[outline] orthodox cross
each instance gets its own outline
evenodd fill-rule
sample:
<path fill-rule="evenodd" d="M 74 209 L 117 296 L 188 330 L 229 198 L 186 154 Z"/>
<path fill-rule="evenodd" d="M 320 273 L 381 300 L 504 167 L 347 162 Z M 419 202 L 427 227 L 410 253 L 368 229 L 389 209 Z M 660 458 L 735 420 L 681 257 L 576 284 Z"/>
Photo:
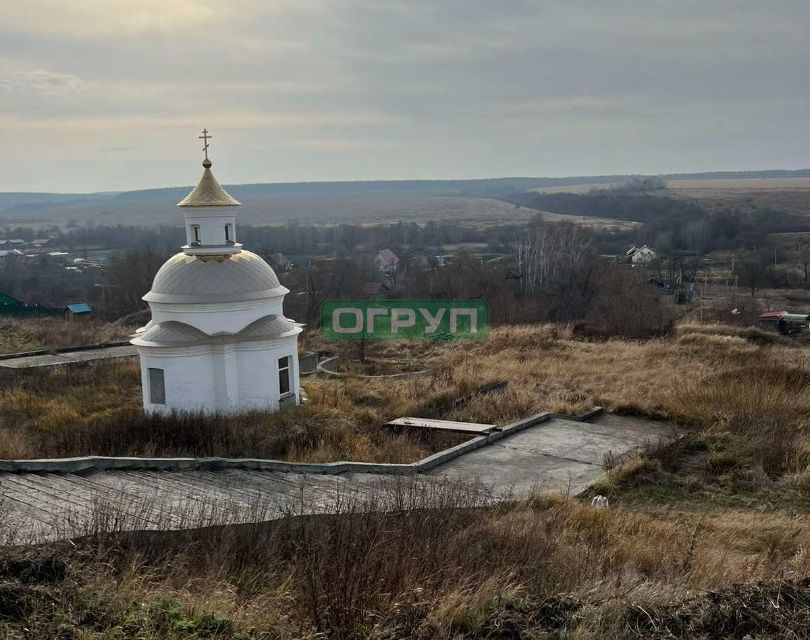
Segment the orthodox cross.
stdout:
<path fill-rule="evenodd" d="M 212 139 L 212 136 L 208 134 L 207 129 L 204 128 L 202 133 L 204 135 L 197 137 L 204 140 L 204 145 L 203 150 L 205 154 L 205 159 L 208 160 L 208 156 L 207 154 L 209 146 L 208 141 L 210 139 Z"/>

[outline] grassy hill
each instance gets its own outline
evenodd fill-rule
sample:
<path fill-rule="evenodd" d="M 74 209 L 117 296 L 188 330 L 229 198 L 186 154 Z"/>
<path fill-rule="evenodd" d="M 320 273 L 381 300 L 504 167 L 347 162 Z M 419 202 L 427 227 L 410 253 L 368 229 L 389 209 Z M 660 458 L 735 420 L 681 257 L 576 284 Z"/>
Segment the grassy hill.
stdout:
<path fill-rule="evenodd" d="M 185 532 L 105 534 L 104 523 L 116 519 L 99 504 L 99 535 L 36 548 L 0 550 L 0 624 L 10 638 L 279 638 L 399 640 L 453 638 L 635 639 L 716 638 L 799 639 L 810 635 L 810 444 L 809 347 L 758 331 L 715 325 L 680 325 L 671 337 L 645 341 L 576 339 L 565 326 L 544 325 L 495 328 L 489 341 L 473 345 L 381 345 L 378 357 L 430 360 L 433 378 L 389 383 L 309 379 L 303 383 L 313 403 L 278 416 L 250 417 L 250 427 L 224 419 L 201 423 L 168 419 L 146 430 L 137 418 L 138 380 L 134 365 L 107 363 L 75 373 L 26 378 L 0 391 L 0 456 L 84 453 L 181 453 L 211 455 L 274 454 L 292 459 L 409 459 L 426 443 L 380 436 L 378 424 L 385 415 L 420 411 L 492 377 L 509 380 L 509 389 L 499 396 L 483 396 L 439 414 L 452 419 L 501 422 L 539 410 L 575 411 L 598 403 L 612 410 L 674 421 L 686 436 L 668 447 L 646 447 L 635 459 L 606 463 L 607 478 L 581 498 L 559 495 L 492 507 L 476 488 L 403 481 L 397 489 L 400 509 L 384 514 L 375 496 L 338 501 L 335 515 L 300 518 L 292 512 L 274 525 L 216 526 Z M 608 511 L 588 506 L 596 491 L 611 498 Z"/>
<path fill-rule="evenodd" d="M 257 224 L 269 224 L 294 220 L 317 222 L 354 221 L 368 222 L 403 219 L 477 219 L 503 216 L 510 209 L 488 199 L 535 189 L 588 188 L 592 186 L 625 182 L 646 176 L 622 175 L 551 177 L 517 177 L 484 179 L 277 183 L 226 185 L 229 192 L 244 203 L 245 220 Z M 69 223 L 156 224 L 165 222 L 175 204 L 190 190 L 190 186 L 130 191 L 86 194 L 30 193 L 0 193 L 0 225 L 65 225 Z M 810 176 L 810 170 L 789 171 L 773 170 L 753 172 L 715 172 L 661 175 L 662 180 L 687 180 L 707 183 L 716 180 L 763 178 L 798 178 Z"/>

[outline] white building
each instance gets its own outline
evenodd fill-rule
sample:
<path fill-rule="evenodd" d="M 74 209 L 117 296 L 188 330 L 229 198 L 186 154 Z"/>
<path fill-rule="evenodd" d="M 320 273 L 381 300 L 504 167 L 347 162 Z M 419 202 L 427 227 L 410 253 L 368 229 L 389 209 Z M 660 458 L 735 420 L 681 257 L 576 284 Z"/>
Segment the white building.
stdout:
<path fill-rule="evenodd" d="M 212 175 L 206 133 L 206 157 L 201 182 L 177 205 L 183 208 L 187 239 L 182 251 L 169 259 L 156 274 L 151 290 L 143 298 L 150 306 L 152 317 L 148 324 L 137 331 L 131 342 L 137 346 L 140 358 L 144 408 L 147 413 L 166 413 L 178 411 L 230 414 L 256 410 L 273 411 L 299 402 L 300 392 L 297 341 L 301 329 L 283 314 L 283 298 L 289 291 L 281 285 L 272 268 L 259 256 L 243 249 L 236 241 L 235 207 L 240 204 L 221 187 Z"/>
<path fill-rule="evenodd" d="M 637 264 L 645 264 L 653 261 L 656 257 L 655 251 L 646 245 L 639 248 L 634 246 L 626 252 L 626 257 L 629 257 L 632 263 Z"/>

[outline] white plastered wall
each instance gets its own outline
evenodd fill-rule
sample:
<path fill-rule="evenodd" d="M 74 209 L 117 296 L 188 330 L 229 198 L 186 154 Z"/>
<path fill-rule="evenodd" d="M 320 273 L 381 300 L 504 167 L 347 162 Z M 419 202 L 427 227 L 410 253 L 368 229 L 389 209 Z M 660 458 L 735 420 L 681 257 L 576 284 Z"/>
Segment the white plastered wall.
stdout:
<path fill-rule="evenodd" d="M 300 383 L 297 350 L 297 336 L 291 336 L 280 340 L 213 344 L 182 348 L 139 348 L 140 357 L 144 408 L 147 413 L 196 412 L 225 414 L 255 410 L 275 411 L 279 409 L 279 390 L 278 359 L 287 356 L 291 357 L 290 388 L 296 405 L 300 399 Z M 158 368 L 164 371 L 165 404 L 150 403 L 148 368 Z"/>
<path fill-rule="evenodd" d="M 290 389 L 295 395 L 297 405 L 300 397 L 300 385 L 297 350 L 297 335 L 271 343 L 263 342 L 244 342 L 239 344 L 238 353 L 238 376 L 240 396 L 240 406 L 245 409 L 268 410 L 277 410 L 279 406 L 280 391 L 279 387 L 278 360 L 286 356 L 290 356 Z"/>
<path fill-rule="evenodd" d="M 206 347 L 198 347 L 179 354 L 176 349 L 164 350 L 139 348 L 141 367 L 144 409 L 146 413 L 169 413 L 174 410 L 181 412 L 200 412 L 213 413 L 217 412 L 215 389 L 215 369 L 211 350 Z M 150 389 L 148 374 L 148 368 L 158 368 L 164 371 L 165 404 L 152 404 L 149 397 Z"/>

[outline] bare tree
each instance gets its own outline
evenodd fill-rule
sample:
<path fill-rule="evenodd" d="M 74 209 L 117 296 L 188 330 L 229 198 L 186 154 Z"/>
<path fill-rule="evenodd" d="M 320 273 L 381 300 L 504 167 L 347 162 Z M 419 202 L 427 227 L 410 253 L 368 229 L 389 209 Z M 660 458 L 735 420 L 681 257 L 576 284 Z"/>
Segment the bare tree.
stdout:
<path fill-rule="evenodd" d="M 763 252 L 758 247 L 754 246 L 749 249 L 739 254 L 735 261 L 735 268 L 742 284 L 750 288 L 751 296 L 755 298 L 756 289 L 762 286 L 770 267 L 770 257 L 767 252 Z"/>
<path fill-rule="evenodd" d="M 808 278 L 810 274 L 810 238 L 805 237 L 804 235 L 800 235 L 798 242 L 798 255 L 799 263 L 803 270 L 803 281 L 805 288 L 808 284 Z"/>
<path fill-rule="evenodd" d="M 521 292 L 526 295 L 534 295 L 542 291 L 547 292 L 560 286 L 564 288 L 570 287 L 589 262 L 592 255 L 591 239 L 581 228 L 568 224 L 543 224 L 531 235 L 517 239 L 513 245 L 513 253 Z"/>
<path fill-rule="evenodd" d="M 565 320 L 581 317 L 584 313 L 592 290 L 592 274 L 594 263 L 594 256 L 589 234 L 574 224 L 541 224 L 532 235 L 517 239 L 513 244 L 513 259 L 517 273 L 511 277 L 518 281 L 518 288 L 521 295 L 528 298 L 541 298 L 546 302 L 546 318 Z"/>
<path fill-rule="evenodd" d="M 151 288 L 153 277 L 165 260 L 165 256 L 154 251 L 149 250 L 141 252 L 131 252 L 115 256 L 104 269 L 102 305 L 108 315 L 116 318 L 146 308 L 146 303 L 141 299 Z"/>

